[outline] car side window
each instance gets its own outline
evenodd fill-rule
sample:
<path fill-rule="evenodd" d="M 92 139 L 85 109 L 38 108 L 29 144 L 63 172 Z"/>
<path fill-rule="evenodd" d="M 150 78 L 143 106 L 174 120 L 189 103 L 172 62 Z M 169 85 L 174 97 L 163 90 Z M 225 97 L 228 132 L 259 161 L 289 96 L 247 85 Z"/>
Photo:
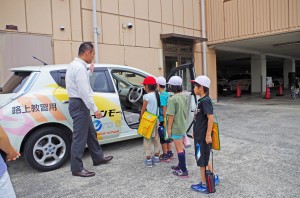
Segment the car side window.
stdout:
<path fill-rule="evenodd" d="M 66 70 L 54 70 L 56 71 L 51 71 L 50 73 L 52 77 L 57 84 L 59 86 L 63 88 L 66 88 L 65 78 L 66 74 Z"/>
<path fill-rule="evenodd" d="M 90 77 L 90 81 L 92 90 L 95 92 L 110 92 L 107 79 L 104 71 L 95 71 L 97 72 L 93 72 L 93 73 Z"/>

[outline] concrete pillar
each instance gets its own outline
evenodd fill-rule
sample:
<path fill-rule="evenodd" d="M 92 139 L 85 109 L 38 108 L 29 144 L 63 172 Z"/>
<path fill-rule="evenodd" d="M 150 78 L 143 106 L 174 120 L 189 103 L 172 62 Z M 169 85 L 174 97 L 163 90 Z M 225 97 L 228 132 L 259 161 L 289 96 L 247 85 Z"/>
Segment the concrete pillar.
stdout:
<path fill-rule="evenodd" d="M 255 92 L 257 93 L 261 92 L 263 95 L 266 89 L 266 55 L 262 54 L 263 55 L 252 55 L 251 58 L 251 92 Z"/>
<path fill-rule="evenodd" d="M 285 88 L 288 88 L 289 81 L 288 77 L 288 73 L 291 72 L 295 72 L 296 70 L 296 63 L 295 59 L 284 59 L 284 65 L 283 69 L 284 85 Z"/>

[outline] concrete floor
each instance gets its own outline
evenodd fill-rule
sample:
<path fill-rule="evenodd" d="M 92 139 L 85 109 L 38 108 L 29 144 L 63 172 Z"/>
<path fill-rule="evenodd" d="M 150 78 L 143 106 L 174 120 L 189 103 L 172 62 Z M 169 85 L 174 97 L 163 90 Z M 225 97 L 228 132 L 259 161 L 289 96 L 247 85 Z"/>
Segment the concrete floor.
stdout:
<path fill-rule="evenodd" d="M 300 183 L 299 179 L 300 171 L 300 99 L 294 100 L 287 96 L 283 97 L 275 97 L 270 100 L 265 100 L 256 95 L 243 96 L 238 99 L 232 96 L 219 98 L 219 102 L 214 106 L 218 116 L 220 128 L 222 150 L 214 153 L 214 163 L 216 171 L 220 176 L 221 182 L 215 194 L 208 197 L 300 197 Z M 48 197 L 145 197 L 205 197 L 209 196 L 192 191 L 190 185 L 199 181 L 199 172 L 194 159 L 193 148 L 186 149 L 188 170 L 190 175 L 189 179 L 180 179 L 172 175 L 170 166 L 177 163 L 177 158 L 171 163 L 163 163 L 151 168 L 144 167 L 143 162 L 144 155 L 142 143 L 142 139 L 137 139 L 102 146 L 105 154 L 114 156 L 113 161 L 109 164 L 98 167 L 93 166 L 87 150 L 84 157 L 85 168 L 96 171 L 96 176 L 92 178 L 86 178 L 72 177 L 69 168 L 69 161 L 60 169 L 54 171 L 42 173 L 34 170 L 21 158 L 11 164 L 9 172 L 18 197 L 29 197 L 33 198 Z"/>

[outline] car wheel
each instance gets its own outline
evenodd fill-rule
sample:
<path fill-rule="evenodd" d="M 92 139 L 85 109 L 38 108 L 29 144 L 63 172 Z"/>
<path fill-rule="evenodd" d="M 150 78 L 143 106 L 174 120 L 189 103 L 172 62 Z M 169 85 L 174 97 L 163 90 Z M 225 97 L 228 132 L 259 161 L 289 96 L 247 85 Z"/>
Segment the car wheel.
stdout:
<path fill-rule="evenodd" d="M 37 130 L 30 136 L 25 145 L 24 151 L 24 155 L 26 160 L 31 166 L 37 170 L 42 171 L 49 171 L 54 170 L 62 166 L 66 161 L 69 157 L 70 153 L 70 141 L 67 136 L 67 135 L 63 130 L 56 127 L 46 127 Z"/>

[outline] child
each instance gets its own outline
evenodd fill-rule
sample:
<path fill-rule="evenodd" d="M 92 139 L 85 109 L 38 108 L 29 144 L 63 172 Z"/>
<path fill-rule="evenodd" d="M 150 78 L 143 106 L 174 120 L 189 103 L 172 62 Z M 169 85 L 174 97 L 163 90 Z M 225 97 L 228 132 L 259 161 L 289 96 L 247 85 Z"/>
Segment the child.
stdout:
<path fill-rule="evenodd" d="M 198 104 L 197 110 L 195 114 L 195 120 L 193 128 L 193 133 L 195 149 L 195 155 L 198 167 L 200 165 L 200 170 L 201 182 L 198 184 L 191 185 L 191 188 L 196 191 L 208 193 L 207 192 L 205 173 L 205 169 L 207 165 L 210 171 L 213 172 L 211 165 L 209 162 L 210 153 L 212 140 L 211 133 L 214 119 L 213 114 L 213 108 L 211 100 L 209 96 L 208 96 L 210 84 L 210 79 L 206 76 L 198 76 L 197 79 L 190 81 L 194 83 L 194 91 L 195 95 L 199 95 L 200 97 Z M 219 184 L 219 177 L 215 174 L 215 184 Z"/>
<path fill-rule="evenodd" d="M 186 167 L 186 163 L 185 154 L 183 143 L 183 137 L 185 134 L 187 127 L 187 117 L 188 113 L 187 102 L 187 98 L 182 93 L 182 79 L 178 76 L 174 76 L 170 78 L 169 83 L 167 83 L 171 92 L 175 94 L 168 101 L 168 105 L 167 112 L 168 120 L 167 131 L 168 135 L 173 141 L 176 148 L 177 153 L 179 162 L 177 166 L 170 167 L 174 170 L 172 173 L 177 176 L 182 177 L 188 177 L 188 171 Z"/>
<path fill-rule="evenodd" d="M 167 80 L 163 77 L 159 77 L 157 78 L 158 90 L 160 94 L 160 105 L 159 114 L 160 130 L 159 129 L 160 142 L 162 146 L 163 155 L 162 153 L 159 158 L 161 162 L 170 162 L 170 158 L 171 160 L 173 157 L 171 140 L 165 140 L 164 137 L 164 132 L 166 121 L 167 101 L 168 103 L 169 96 L 168 92 L 165 91 L 166 81 Z"/>
<path fill-rule="evenodd" d="M 143 96 L 143 105 L 141 111 L 141 115 L 139 116 L 143 117 L 142 116 L 146 110 L 151 113 L 157 115 L 159 114 L 158 110 L 160 110 L 158 108 L 160 104 L 159 99 L 159 95 L 157 91 L 156 90 L 157 85 L 155 77 L 149 76 L 147 77 L 146 77 L 142 83 L 144 85 L 144 89 L 148 93 Z M 153 134 L 151 138 L 149 139 L 144 138 L 144 146 L 146 153 L 146 158 L 144 162 L 147 167 L 151 167 L 155 163 L 159 163 L 159 151 L 160 153 L 159 144 L 159 136 L 157 130 L 157 124 L 154 128 Z M 154 145 L 154 155 L 151 159 L 151 143 L 155 144 Z"/>

